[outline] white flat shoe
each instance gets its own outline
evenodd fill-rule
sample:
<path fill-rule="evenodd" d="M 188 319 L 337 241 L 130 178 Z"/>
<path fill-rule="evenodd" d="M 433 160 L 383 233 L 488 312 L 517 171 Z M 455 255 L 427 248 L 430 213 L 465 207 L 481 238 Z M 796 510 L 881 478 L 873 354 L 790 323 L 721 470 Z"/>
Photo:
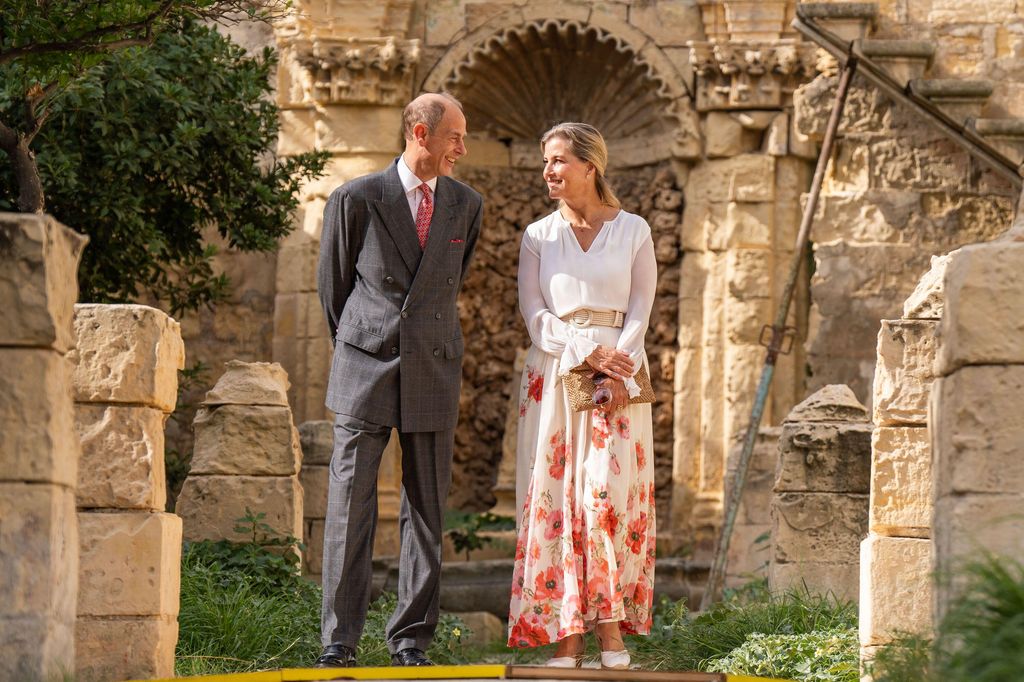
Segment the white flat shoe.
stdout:
<path fill-rule="evenodd" d="M 582 664 L 583 656 L 582 654 L 576 656 L 554 657 L 547 660 L 544 665 L 545 667 L 564 668 L 580 668 Z"/>
<path fill-rule="evenodd" d="M 629 651 L 624 649 L 617 651 L 601 651 L 601 665 L 602 669 L 620 670 L 629 668 L 631 660 Z"/>

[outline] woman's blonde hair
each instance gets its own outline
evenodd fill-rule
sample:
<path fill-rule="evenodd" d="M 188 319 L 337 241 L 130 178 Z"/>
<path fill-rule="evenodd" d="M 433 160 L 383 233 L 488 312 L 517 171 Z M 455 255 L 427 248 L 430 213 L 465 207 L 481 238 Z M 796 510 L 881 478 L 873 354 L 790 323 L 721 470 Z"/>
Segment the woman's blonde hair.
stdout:
<path fill-rule="evenodd" d="M 605 172 L 608 161 L 608 151 L 604 138 L 596 128 L 586 123 L 574 122 L 564 122 L 556 125 L 543 134 L 540 141 L 542 151 L 547 142 L 553 138 L 560 138 L 568 141 L 570 152 L 580 159 L 593 165 L 595 169 L 595 181 L 597 193 L 602 204 L 619 209 L 621 205 L 605 178 Z"/>

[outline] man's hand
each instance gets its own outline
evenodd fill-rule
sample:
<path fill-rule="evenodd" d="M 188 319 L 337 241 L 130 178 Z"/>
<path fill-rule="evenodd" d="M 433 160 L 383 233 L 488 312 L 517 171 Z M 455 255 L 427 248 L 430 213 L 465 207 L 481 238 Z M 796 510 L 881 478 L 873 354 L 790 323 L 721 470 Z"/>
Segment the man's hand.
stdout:
<path fill-rule="evenodd" d="M 605 374 L 621 382 L 633 375 L 633 364 L 627 352 L 604 346 L 598 346 L 585 360 L 586 364 L 595 370 Z"/>

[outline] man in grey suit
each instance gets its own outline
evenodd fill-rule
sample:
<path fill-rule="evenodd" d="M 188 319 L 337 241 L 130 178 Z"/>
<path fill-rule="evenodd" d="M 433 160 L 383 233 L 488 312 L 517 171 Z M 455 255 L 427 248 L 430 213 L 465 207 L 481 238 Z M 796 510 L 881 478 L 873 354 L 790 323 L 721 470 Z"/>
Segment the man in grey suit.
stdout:
<path fill-rule="evenodd" d="M 459 103 L 448 95 L 424 94 L 412 101 L 402 114 L 406 151 L 384 171 L 352 180 L 332 192 L 325 209 L 317 285 L 335 347 L 325 404 L 336 414 L 323 559 L 322 654 L 315 663 L 318 668 L 355 666 L 355 649 L 362 632 L 370 595 L 372 549 L 377 519 L 376 483 L 380 461 L 393 427 L 398 429 L 402 452 L 401 543 L 397 607 L 387 626 L 387 643 L 394 665 L 432 665 L 423 653 L 433 638 L 438 619 L 443 515 L 450 481 L 454 434 L 458 413 L 463 343 L 456 299 L 480 233 L 483 201 L 478 193 L 449 177 L 458 158 L 465 154 L 466 121 Z"/>

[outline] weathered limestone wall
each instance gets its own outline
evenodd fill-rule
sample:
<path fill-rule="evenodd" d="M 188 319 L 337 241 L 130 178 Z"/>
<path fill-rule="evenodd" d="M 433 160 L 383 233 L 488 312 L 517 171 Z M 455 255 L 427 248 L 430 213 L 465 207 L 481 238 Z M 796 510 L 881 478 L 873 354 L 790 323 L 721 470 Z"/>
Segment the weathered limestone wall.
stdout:
<path fill-rule="evenodd" d="M 812 231 L 816 269 L 811 285 L 812 306 L 808 354 L 811 388 L 839 381 L 848 383 L 862 401 L 870 405 L 874 362 L 872 347 L 880 320 L 899 318 L 899 304 L 912 292 L 919 273 L 927 270 L 929 258 L 962 245 L 990 240 L 1008 225 L 1013 195 L 1010 185 L 968 157 L 967 153 L 937 133 L 921 117 L 893 104 L 861 80 L 855 78 Z M 1022 157 L 1020 119 L 987 123 L 994 118 L 1018 115 L 1024 110 L 1024 72 L 1019 55 L 1024 46 L 1024 18 L 1013 0 L 907 0 L 878 3 L 877 27 L 869 38 L 903 41 L 889 44 L 905 55 L 878 60 L 903 82 L 913 78 L 957 78 L 956 83 L 939 83 L 933 100 L 959 122 L 973 115 L 989 140 L 1019 163 Z M 838 78 L 825 74 L 795 94 L 797 132 L 817 141 L 823 135 Z"/>
<path fill-rule="evenodd" d="M 756 440 L 730 542 L 726 566 L 725 587 L 739 587 L 755 579 L 767 578 L 771 555 L 771 534 L 772 528 L 771 505 L 779 456 L 780 438 L 783 430 L 779 427 L 762 427 Z M 730 460 L 726 476 L 725 499 L 730 497 L 738 459 L 738 448 Z"/>
<path fill-rule="evenodd" d="M 950 254 L 944 280 L 945 306 L 938 332 L 939 343 L 928 420 L 933 451 L 934 489 L 934 568 L 939 576 L 954 577 L 936 582 L 933 618 L 940 620 L 961 587 L 955 569 L 963 561 L 977 558 L 982 551 L 1019 559 L 1024 553 L 1024 413 L 1024 284 L 1024 243 L 1003 241 L 969 246 Z"/>
<path fill-rule="evenodd" d="M 76 305 L 74 323 L 77 339 L 73 380 L 75 407 L 75 427 L 83 445 L 76 498 L 80 541 L 79 592 L 76 629 L 76 679 L 84 681 L 171 676 L 174 670 L 174 651 L 177 643 L 182 529 L 180 517 L 164 512 L 166 496 L 164 462 L 164 423 L 177 400 L 177 373 L 185 361 L 179 324 L 160 310 L 140 305 Z"/>
<path fill-rule="evenodd" d="M 833 593 L 839 598 L 856 600 L 858 596 L 858 564 L 860 543 L 867 532 L 869 499 L 871 426 L 866 411 L 847 386 L 831 385 L 820 390 L 795 407 L 783 423 L 778 466 L 772 500 L 772 556 L 769 571 L 769 587 L 774 592 L 806 586 L 811 593 Z"/>
<path fill-rule="evenodd" d="M 941 285 L 948 257 L 935 257 L 931 269 L 905 304 L 901 320 L 883 320 L 879 331 L 874 386 L 869 535 L 861 545 L 860 608 L 860 639 L 863 660 L 871 658 L 878 647 L 889 643 L 898 632 L 914 632 L 925 635 L 931 630 L 932 556 L 932 455 L 928 424 L 928 402 L 934 378 L 933 370 L 937 344 L 936 336 L 943 307 Z"/>
<path fill-rule="evenodd" d="M 73 307 L 78 295 L 76 271 L 86 239 L 46 216 L 0 213 L 0 300 L 5 314 L 0 330 L 0 430 L 0 680 L 53 680 L 74 671 L 76 600 L 78 596 L 78 527 L 74 504 L 80 448 L 74 427 L 71 381 L 72 366 L 67 357 L 77 342 L 72 325 Z"/>
<path fill-rule="evenodd" d="M 303 491 L 303 535 L 306 549 L 303 555 L 303 574 L 317 583 L 321 583 L 324 527 L 326 517 L 331 459 L 333 452 L 333 422 L 324 420 L 301 423 L 298 428 L 302 453 L 300 480 Z M 399 550 L 399 530 L 398 525 L 401 483 L 401 451 L 395 432 L 383 455 L 378 475 L 378 519 L 373 554 L 374 558 L 397 557 Z"/>
<path fill-rule="evenodd" d="M 194 422 L 195 444 L 189 474 L 177 499 L 176 510 L 183 522 L 185 540 L 221 540 L 246 541 L 246 537 L 234 529 L 248 512 L 266 515 L 261 521 L 269 526 L 273 537 L 302 539 L 303 495 L 298 476 L 302 459 L 298 430 L 294 426 L 287 396 L 288 376 L 279 364 L 230 361 L 217 383 L 207 394 Z M 257 529 L 257 541 L 263 540 L 264 533 Z"/>

